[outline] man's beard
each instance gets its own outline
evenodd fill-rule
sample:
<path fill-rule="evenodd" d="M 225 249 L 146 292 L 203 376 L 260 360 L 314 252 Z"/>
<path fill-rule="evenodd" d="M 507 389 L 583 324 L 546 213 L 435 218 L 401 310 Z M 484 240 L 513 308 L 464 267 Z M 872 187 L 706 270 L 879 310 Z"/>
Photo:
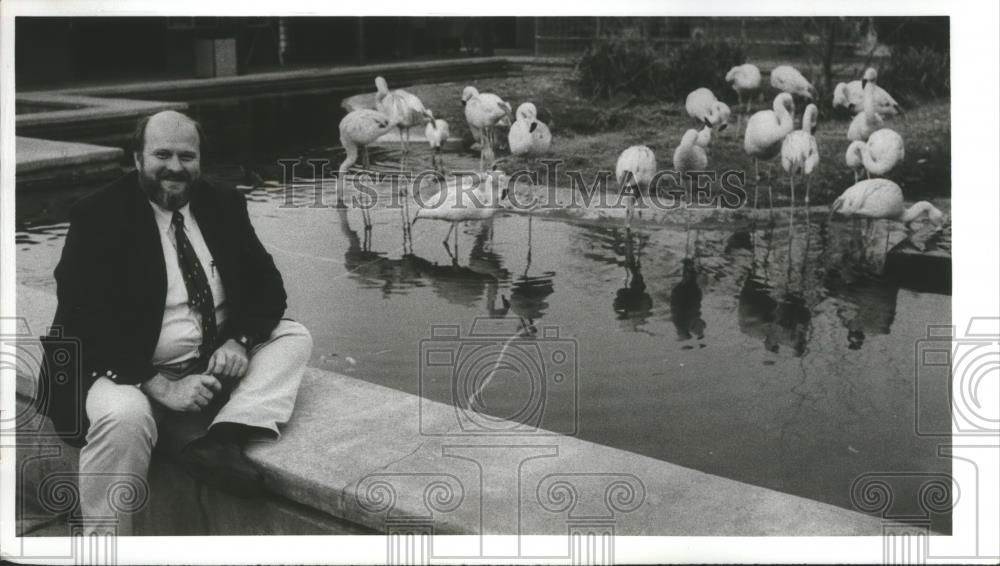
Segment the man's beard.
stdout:
<path fill-rule="evenodd" d="M 139 176 L 140 185 L 151 200 L 167 210 L 176 211 L 189 202 L 192 186 L 194 181 L 189 173 L 185 171 L 180 172 L 162 171 L 158 174 L 155 180 L 148 177 L 143 169 L 139 169 Z M 182 191 L 168 190 L 163 187 L 161 182 L 182 182 L 186 184 Z"/>

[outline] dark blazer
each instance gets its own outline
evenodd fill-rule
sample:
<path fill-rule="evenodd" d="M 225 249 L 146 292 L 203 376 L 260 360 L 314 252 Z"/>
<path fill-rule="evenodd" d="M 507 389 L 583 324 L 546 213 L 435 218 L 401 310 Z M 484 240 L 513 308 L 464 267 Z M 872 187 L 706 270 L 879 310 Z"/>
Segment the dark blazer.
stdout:
<path fill-rule="evenodd" d="M 98 376 L 113 375 L 119 384 L 138 384 L 157 374 L 150 362 L 160 333 L 166 294 L 166 271 L 164 254 L 154 214 L 134 172 L 80 200 L 70 212 L 70 226 L 56 271 L 58 304 L 51 336 L 43 339 L 46 355 L 35 400 L 41 412 L 50 418 L 61 437 L 70 445 L 83 446 L 89 425 L 84 407 L 87 392 Z M 191 209 L 211 253 L 226 293 L 227 317 L 220 340 L 246 333 L 257 340 L 268 337 L 286 310 L 286 295 L 280 273 L 257 237 L 248 216 L 246 200 L 238 190 L 201 180 L 192 185 Z"/>

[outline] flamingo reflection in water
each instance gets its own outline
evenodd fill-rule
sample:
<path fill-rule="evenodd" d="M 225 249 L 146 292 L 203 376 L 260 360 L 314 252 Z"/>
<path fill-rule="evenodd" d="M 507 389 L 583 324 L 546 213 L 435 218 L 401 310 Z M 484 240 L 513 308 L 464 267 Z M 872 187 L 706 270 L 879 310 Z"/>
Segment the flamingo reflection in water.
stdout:
<path fill-rule="evenodd" d="M 694 338 L 700 341 L 704 339 L 705 335 L 706 324 L 701 315 L 702 291 L 698 281 L 699 273 L 697 267 L 696 258 L 686 258 L 682 259 L 682 272 L 681 281 L 676 284 L 671 291 L 670 300 L 672 321 L 676 329 L 679 340 L 684 341 Z M 699 348 L 705 347 L 704 342 L 699 342 Z M 684 349 L 691 349 L 691 346 L 685 346 Z"/>
<path fill-rule="evenodd" d="M 795 357 L 800 357 L 805 353 L 811 329 L 812 313 L 799 289 L 793 289 L 787 280 L 785 290 L 777 300 L 773 296 L 775 289 L 769 282 L 768 267 L 773 239 L 773 225 L 768 230 L 766 238 L 767 244 L 762 264 L 763 280 L 757 274 L 756 247 L 756 236 L 753 240 L 751 264 L 740 290 L 738 311 L 738 323 L 740 331 L 749 336 L 762 340 L 767 351 L 778 354 L 782 346 L 789 347 Z"/>
<path fill-rule="evenodd" d="M 488 316 L 504 316 L 509 306 L 505 298 L 499 295 L 501 279 L 483 270 L 483 262 L 503 263 L 501 258 L 476 260 L 477 269 L 452 263 L 445 265 L 439 265 L 412 253 L 405 253 L 399 258 L 390 258 L 384 253 L 371 250 L 371 230 L 366 228 L 363 239 L 350 227 L 346 209 L 336 209 L 339 216 L 341 232 L 348 240 L 348 247 L 344 257 L 345 268 L 355 277 L 368 286 L 380 288 L 384 297 L 413 287 L 430 286 L 435 294 L 451 304 L 472 308 L 478 307 L 485 300 L 485 311 Z M 487 232 L 483 229 L 477 237 L 474 249 L 481 249 Z M 507 273 L 504 268 L 492 268 L 496 274 Z"/>
<path fill-rule="evenodd" d="M 631 229 L 625 228 L 625 261 L 624 266 L 626 272 L 624 286 L 616 291 L 613 307 L 623 325 L 633 331 L 639 331 L 639 327 L 645 324 L 651 313 L 652 305 L 652 298 L 646 291 L 646 285 L 641 272 L 641 264 L 638 252 L 633 246 Z"/>
<path fill-rule="evenodd" d="M 554 291 L 554 285 L 553 280 L 555 273 L 550 271 L 537 275 L 529 275 L 532 262 L 532 232 L 533 216 L 528 214 L 527 248 L 524 272 L 512 284 L 510 291 L 510 308 L 521 320 L 522 328 L 534 335 L 537 331 L 534 325 L 536 321 L 543 317 L 549 305 L 546 300 Z"/>

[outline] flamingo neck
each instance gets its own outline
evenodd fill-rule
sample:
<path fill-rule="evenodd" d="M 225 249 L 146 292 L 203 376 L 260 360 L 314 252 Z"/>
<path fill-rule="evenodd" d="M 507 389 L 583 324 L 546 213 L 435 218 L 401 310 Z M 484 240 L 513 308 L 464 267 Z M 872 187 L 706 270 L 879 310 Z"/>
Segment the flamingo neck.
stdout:
<path fill-rule="evenodd" d="M 875 82 L 869 81 L 864 88 L 863 108 L 866 116 L 869 120 L 875 119 L 875 102 L 874 104 Z"/>
<path fill-rule="evenodd" d="M 804 115 L 801 130 L 807 133 L 812 134 L 812 130 L 815 119 L 815 113 L 814 108 L 816 107 L 810 105 Z"/>
<path fill-rule="evenodd" d="M 908 223 L 927 213 L 930 217 L 932 212 L 938 210 L 932 204 L 926 201 L 919 201 L 904 211 L 899 220 L 905 223 Z"/>

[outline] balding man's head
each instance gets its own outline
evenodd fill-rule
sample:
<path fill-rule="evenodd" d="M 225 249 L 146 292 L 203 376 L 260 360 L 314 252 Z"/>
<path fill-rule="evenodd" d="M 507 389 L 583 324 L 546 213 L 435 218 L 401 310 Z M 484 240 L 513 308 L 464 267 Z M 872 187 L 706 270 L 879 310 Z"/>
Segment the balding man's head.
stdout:
<path fill-rule="evenodd" d="M 140 185 L 152 201 L 170 210 L 178 210 L 190 200 L 192 187 L 200 176 L 201 149 L 203 136 L 199 125 L 185 115 L 172 111 L 164 111 L 143 120 L 137 125 L 134 158 Z"/>
<path fill-rule="evenodd" d="M 139 120 L 132 135 L 131 144 L 133 152 L 141 156 L 145 148 L 148 128 L 152 125 L 155 131 L 161 131 L 165 129 L 184 129 L 192 126 L 197 137 L 200 151 L 204 151 L 204 147 L 206 143 L 206 137 L 200 123 L 182 113 L 171 110 L 166 110 Z"/>

